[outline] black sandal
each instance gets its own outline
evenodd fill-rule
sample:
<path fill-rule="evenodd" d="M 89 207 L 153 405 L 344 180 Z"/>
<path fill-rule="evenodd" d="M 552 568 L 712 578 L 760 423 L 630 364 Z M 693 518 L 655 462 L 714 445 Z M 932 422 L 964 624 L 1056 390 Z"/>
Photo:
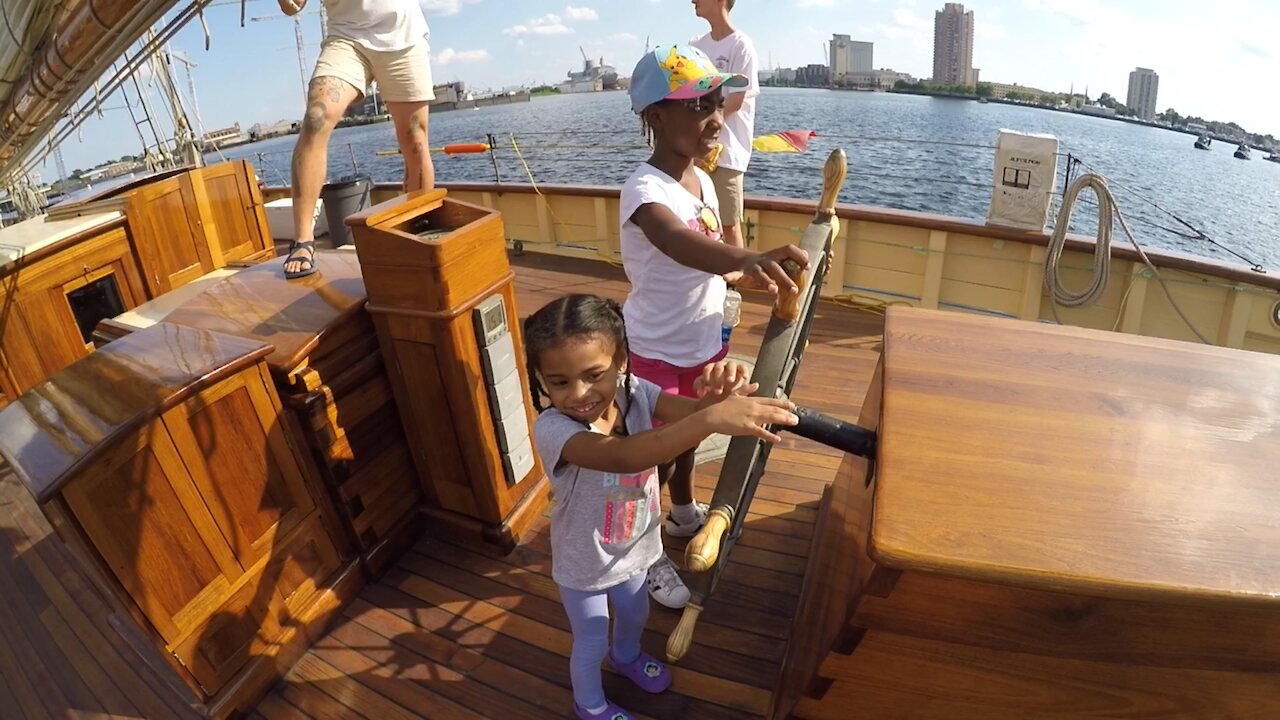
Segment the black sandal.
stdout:
<path fill-rule="evenodd" d="M 317 270 L 314 259 L 315 253 L 314 240 L 299 242 L 295 240 L 290 244 L 288 256 L 285 261 L 286 266 L 291 260 L 306 264 L 303 269 L 291 272 L 286 269 L 285 274 L 286 279 L 296 279 L 311 275 Z M 308 250 L 310 255 L 298 257 L 298 252 L 303 249 Z"/>

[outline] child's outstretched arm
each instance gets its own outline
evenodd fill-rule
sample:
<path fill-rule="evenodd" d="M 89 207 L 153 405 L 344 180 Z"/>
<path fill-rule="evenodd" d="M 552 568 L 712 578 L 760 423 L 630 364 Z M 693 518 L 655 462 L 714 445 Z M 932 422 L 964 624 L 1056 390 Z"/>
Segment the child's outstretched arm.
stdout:
<path fill-rule="evenodd" d="M 636 473 L 669 461 L 698 444 L 714 433 L 754 436 L 776 443 L 780 438 L 766 429 L 766 425 L 795 425 L 798 421 L 794 404 L 787 400 L 733 395 L 690 414 L 676 422 L 629 436 L 604 435 L 592 432 L 580 432 L 565 442 L 560 458 L 567 463 L 604 472 L 623 473 Z"/>
<path fill-rule="evenodd" d="M 722 401 L 732 395 L 748 396 L 755 392 L 758 386 L 749 383 L 750 375 L 747 366 L 737 361 L 725 359 L 705 366 L 699 378 L 695 380 L 694 386 L 699 394 L 699 400 L 666 392 L 660 395 L 654 411 L 655 418 L 665 423 L 678 422 L 700 410 Z"/>
<path fill-rule="evenodd" d="M 781 291 L 791 294 L 797 291 L 796 285 L 787 275 L 780 265 L 781 260 L 791 259 L 808 268 L 808 254 L 795 245 L 786 245 L 764 253 L 755 252 L 716 241 L 684 225 L 668 207 L 659 203 L 645 203 L 634 212 L 631 219 L 644 233 L 647 239 L 660 251 L 682 265 L 718 275 L 738 273 L 754 282 L 756 286 L 776 295 Z"/>

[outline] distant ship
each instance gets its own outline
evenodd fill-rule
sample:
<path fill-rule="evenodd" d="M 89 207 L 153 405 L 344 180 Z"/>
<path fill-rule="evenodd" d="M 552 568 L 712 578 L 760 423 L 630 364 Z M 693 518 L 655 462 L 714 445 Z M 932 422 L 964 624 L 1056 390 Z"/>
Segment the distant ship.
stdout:
<path fill-rule="evenodd" d="M 583 56 L 583 67 L 581 71 L 571 71 L 567 74 L 568 80 L 561 83 L 558 87 L 560 93 L 573 93 L 596 92 L 607 90 L 613 90 L 618 88 L 618 76 L 614 67 L 605 63 L 602 56 L 598 63 L 587 57 L 584 50 L 580 46 L 580 51 Z"/>

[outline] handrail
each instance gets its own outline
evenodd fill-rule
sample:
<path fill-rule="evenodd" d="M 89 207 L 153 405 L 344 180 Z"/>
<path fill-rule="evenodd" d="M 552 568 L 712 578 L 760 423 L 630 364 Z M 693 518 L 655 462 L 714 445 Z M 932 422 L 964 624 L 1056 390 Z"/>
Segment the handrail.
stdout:
<path fill-rule="evenodd" d="M 841 203 L 836 205 L 836 215 L 843 221 L 859 221 L 896 225 L 969 235 L 1048 248 L 1050 240 L 1049 234 L 987 224 L 980 220 L 857 204 Z M 1249 284 L 1280 292 L 1280 275 L 1259 273 L 1242 264 L 1204 258 L 1173 250 L 1147 248 L 1146 255 L 1158 267 L 1201 274 L 1228 281 Z M 777 211 L 810 216 L 814 210 L 812 202 L 796 199 L 759 195 L 745 195 L 744 205 L 747 210 Z M 545 194 L 555 196 L 619 198 L 621 190 L 619 186 L 587 185 L 566 185 L 538 183 Z M 442 182 L 437 185 L 454 191 L 502 194 L 507 193 L 535 194 L 534 186 L 524 183 Z M 1093 253 L 1095 239 L 1077 234 L 1068 234 L 1066 246 L 1067 251 Z M 1114 245 L 1110 254 L 1113 259 L 1142 262 L 1142 258 L 1132 247 Z M 397 183 L 376 183 L 375 190 L 400 191 L 401 185 Z"/>
<path fill-rule="evenodd" d="M 843 220 L 877 223 L 967 235 L 1048 248 L 1050 240 L 1049 234 L 987 224 L 981 220 L 860 204 L 838 203 L 835 214 Z M 1206 258 L 1174 250 L 1147 248 L 1146 255 L 1157 267 L 1199 274 L 1226 281 L 1245 284 L 1280 292 L 1280 275 L 1259 273 L 1242 264 Z M 813 213 L 812 203 L 797 199 L 751 194 L 744 196 L 744 209 L 793 213 L 807 216 Z M 538 187 L 551 196 L 602 198 L 620 198 L 621 189 L 617 186 L 539 183 Z M 534 187 L 527 183 L 460 182 L 438 182 L 437 187 L 463 192 L 536 194 Z M 1067 234 L 1066 251 L 1093 254 L 1096 240 L 1078 234 Z M 1124 261 L 1141 262 L 1143 258 L 1130 246 L 1112 246 L 1111 258 Z M 375 190 L 385 192 L 401 192 L 402 184 L 375 182 Z M 267 186 L 264 191 L 289 194 L 288 186 Z"/>

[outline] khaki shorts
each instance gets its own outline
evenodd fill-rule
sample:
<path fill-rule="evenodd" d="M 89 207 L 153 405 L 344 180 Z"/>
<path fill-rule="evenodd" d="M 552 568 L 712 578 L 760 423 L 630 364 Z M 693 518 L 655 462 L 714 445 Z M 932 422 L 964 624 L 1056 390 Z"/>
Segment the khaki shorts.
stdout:
<path fill-rule="evenodd" d="M 412 47 L 400 51 L 382 52 L 373 51 L 345 38 L 330 37 L 324 40 L 312 78 L 325 76 L 338 78 L 350 84 L 363 94 L 373 80 L 377 81 L 382 99 L 387 102 L 423 102 L 435 99 L 427 42 L 423 41 Z"/>
<path fill-rule="evenodd" d="M 721 223 L 724 227 L 732 227 L 739 224 L 743 209 L 743 172 L 723 167 L 718 167 L 710 176 L 717 193 Z"/>

